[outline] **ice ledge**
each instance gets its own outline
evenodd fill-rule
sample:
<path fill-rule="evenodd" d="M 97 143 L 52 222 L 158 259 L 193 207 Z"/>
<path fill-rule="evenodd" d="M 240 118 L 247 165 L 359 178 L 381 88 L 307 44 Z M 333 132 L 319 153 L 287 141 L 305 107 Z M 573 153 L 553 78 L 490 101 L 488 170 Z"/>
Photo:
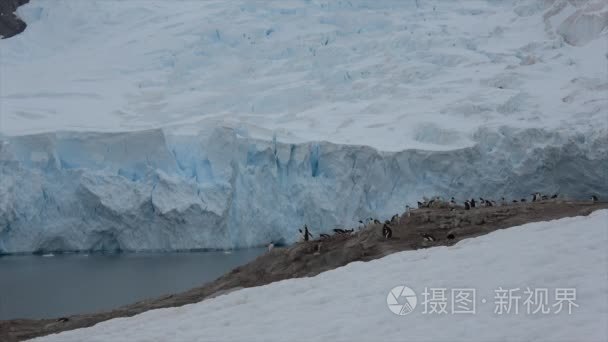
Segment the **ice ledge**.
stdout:
<path fill-rule="evenodd" d="M 170 250 L 247 247 L 264 244 L 271 240 L 294 241 L 298 226 L 306 223 L 317 233 L 329 230 L 337 225 L 353 223 L 364 217 L 386 217 L 401 211 L 406 203 L 413 203 L 423 195 L 504 197 L 522 197 L 533 191 L 558 192 L 574 197 L 586 197 L 590 194 L 608 195 L 608 184 L 605 173 L 608 168 L 608 134 L 602 129 L 585 134 L 528 129 L 501 128 L 480 130 L 474 135 L 475 146 L 451 151 L 436 152 L 415 150 L 396 152 L 381 152 L 369 147 L 340 145 L 325 142 L 290 144 L 246 138 L 229 129 L 214 129 L 194 135 L 174 135 L 167 131 L 157 130 L 123 133 L 53 133 L 0 138 L 0 253 L 60 250 Z"/>

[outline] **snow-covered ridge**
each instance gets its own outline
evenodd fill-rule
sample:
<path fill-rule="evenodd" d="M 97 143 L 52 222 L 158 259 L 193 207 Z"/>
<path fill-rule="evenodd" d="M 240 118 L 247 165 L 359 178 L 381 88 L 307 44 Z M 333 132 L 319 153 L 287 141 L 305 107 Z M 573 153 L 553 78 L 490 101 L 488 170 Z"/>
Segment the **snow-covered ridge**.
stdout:
<path fill-rule="evenodd" d="M 193 1 L 137 0 L 33 0 L 18 11 L 29 26 L 24 33 L 0 42 L 1 113 L 0 132 L 15 135 L 68 130 L 113 132 L 178 126 L 191 133 L 208 126 L 228 126 L 248 132 L 252 137 L 294 143 L 314 141 L 365 145 L 386 151 L 400 151 L 404 149 L 450 150 L 473 146 L 478 128 L 503 126 L 586 132 L 591 126 L 606 125 L 608 79 L 607 74 L 608 9 L 606 1 L 552 0 L 464 0 L 387 0 L 371 1 L 283 0 L 279 1 L 219 0 Z"/>
<path fill-rule="evenodd" d="M 406 203 L 412 204 L 423 195 L 500 197 L 518 198 L 535 191 L 587 198 L 591 192 L 608 197 L 608 184 L 605 172 L 608 168 L 608 136 L 604 130 L 591 135 L 558 133 L 534 129 L 519 130 L 504 128 L 495 131 L 481 130 L 475 136 L 477 142 L 473 147 L 443 152 L 412 150 L 390 153 L 363 146 L 339 145 L 326 142 L 291 144 L 258 140 L 240 135 L 232 129 L 218 128 L 192 135 L 175 134 L 161 130 L 120 133 L 98 133 L 64 132 L 2 138 L 0 148 L 0 252 L 6 253 L 57 250 L 162 250 L 245 247 L 264 244 L 271 240 L 291 242 L 296 238 L 297 228 L 306 222 L 316 234 L 367 217 L 387 217 L 403 210 Z"/>

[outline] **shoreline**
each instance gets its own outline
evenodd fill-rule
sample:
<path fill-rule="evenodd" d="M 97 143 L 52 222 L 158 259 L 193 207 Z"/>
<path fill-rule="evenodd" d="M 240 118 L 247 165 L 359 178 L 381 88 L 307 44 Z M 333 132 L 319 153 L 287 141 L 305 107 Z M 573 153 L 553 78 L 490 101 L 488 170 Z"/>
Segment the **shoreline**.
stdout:
<path fill-rule="evenodd" d="M 208 284 L 184 292 L 141 301 L 105 312 L 76 315 L 54 319 L 43 319 L 39 320 L 23 319 L 0 321 L 0 341 L 17 341 L 95 325 L 100 322 L 119 317 L 130 317 L 146 311 L 160 308 L 180 306 L 197 302 L 243 288 L 259 286 L 286 279 L 308 277 L 343 266 L 353 261 L 368 261 L 401 251 L 452 245 L 461 240 L 487 234 L 491 232 L 532 222 L 545 221 L 575 216 L 585 216 L 594 211 L 608 208 L 608 203 L 595 203 L 557 200 L 495 207 L 479 208 L 467 211 L 460 209 L 452 211 L 442 208 L 418 209 L 413 211 L 410 217 L 403 216 L 391 225 L 393 229 L 393 238 L 389 240 L 384 239 L 381 234 L 382 224 L 370 224 L 351 235 L 336 235 L 322 241 L 316 240 L 285 247 L 276 247 L 247 264 L 236 268 Z M 435 236 L 435 241 L 427 241 L 421 237 L 422 232 Z M 453 235 L 453 239 L 448 239 L 447 235 Z"/>

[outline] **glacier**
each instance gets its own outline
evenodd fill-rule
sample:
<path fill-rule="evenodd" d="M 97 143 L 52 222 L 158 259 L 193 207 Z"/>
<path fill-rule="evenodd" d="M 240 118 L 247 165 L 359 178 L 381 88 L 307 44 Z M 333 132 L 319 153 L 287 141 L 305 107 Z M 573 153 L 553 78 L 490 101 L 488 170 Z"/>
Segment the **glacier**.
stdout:
<path fill-rule="evenodd" d="M 438 194 L 459 199 L 476 196 L 518 198 L 536 190 L 545 193 L 559 192 L 572 198 L 587 198 L 591 193 L 608 196 L 606 173 L 608 166 L 608 136 L 604 130 L 592 136 L 579 134 L 568 136 L 550 131 L 504 127 L 496 131 L 481 131 L 476 134 L 477 143 L 471 147 L 450 151 L 405 150 L 400 152 L 382 152 L 367 146 L 342 145 L 325 142 L 289 144 L 252 138 L 229 128 L 213 128 L 194 135 L 175 134 L 168 130 L 152 130 L 118 133 L 60 132 L 20 136 L 3 137 L 0 152 L 0 253 L 67 251 L 115 251 L 225 249 L 264 245 L 270 241 L 295 242 L 298 228 L 306 223 L 316 235 L 344 224 L 357 225 L 357 221 L 370 216 L 384 218 L 403 211 L 406 204 L 413 204 L 423 196 Z"/>
<path fill-rule="evenodd" d="M 263 2 L 210 0 L 206 1 L 32 0 L 16 12 L 28 24 L 25 32 L 0 42 L 0 253 L 63 251 L 115 251 L 220 249 L 256 246 L 272 241 L 294 242 L 298 227 L 306 223 L 317 234 L 341 225 L 352 226 L 364 217 L 388 218 L 424 196 L 518 198 L 534 191 L 557 192 L 576 199 L 607 195 L 608 110 L 608 2 L 601 0 L 470 0 L 390 0 L 366 1 L 287 0 Z"/>
<path fill-rule="evenodd" d="M 475 132 L 481 128 L 506 126 L 584 132 L 599 124 L 606 126 L 608 103 L 607 97 L 608 7 L 606 1 L 544 0 L 387 0 L 371 1 L 283 0 L 279 1 L 219 0 L 194 1 L 32 0 L 17 11 L 28 26 L 22 34 L 0 41 L 0 98 L 1 104 L 0 131 L 8 136 L 60 131 L 118 132 L 175 127 L 194 135 L 201 127 L 224 126 L 247 131 L 252 137 L 292 143 L 319 141 L 370 146 L 383 151 L 397 152 L 405 149 L 450 150 L 473 146 Z"/>

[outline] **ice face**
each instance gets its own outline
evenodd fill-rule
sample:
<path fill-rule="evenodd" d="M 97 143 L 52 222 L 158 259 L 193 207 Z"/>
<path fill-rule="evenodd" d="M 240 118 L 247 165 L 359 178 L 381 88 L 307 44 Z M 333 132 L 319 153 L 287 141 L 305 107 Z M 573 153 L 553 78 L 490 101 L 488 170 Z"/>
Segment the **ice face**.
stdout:
<path fill-rule="evenodd" d="M 381 152 L 369 147 L 318 142 L 291 144 L 247 138 L 230 129 L 211 129 L 195 135 L 175 135 L 168 131 L 157 130 L 123 133 L 53 133 L 3 138 L 0 153 L 0 251 L 4 253 L 43 251 L 96 250 L 173 250 L 207 248 L 233 248 L 264 245 L 271 241 L 294 242 L 299 227 L 306 223 L 315 235 L 343 224 L 355 226 L 358 220 L 369 217 L 388 218 L 424 196 L 438 195 L 459 200 L 472 197 L 498 198 L 520 198 L 534 191 L 549 193 L 559 192 L 570 197 L 587 198 L 590 193 L 608 196 L 605 172 L 608 167 L 608 139 L 605 131 L 588 136 L 527 129 L 504 128 L 494 131 L 478 131 L 475 146 L 458 150 L 440 152 L 409 150 L 395 153 Z"/>

